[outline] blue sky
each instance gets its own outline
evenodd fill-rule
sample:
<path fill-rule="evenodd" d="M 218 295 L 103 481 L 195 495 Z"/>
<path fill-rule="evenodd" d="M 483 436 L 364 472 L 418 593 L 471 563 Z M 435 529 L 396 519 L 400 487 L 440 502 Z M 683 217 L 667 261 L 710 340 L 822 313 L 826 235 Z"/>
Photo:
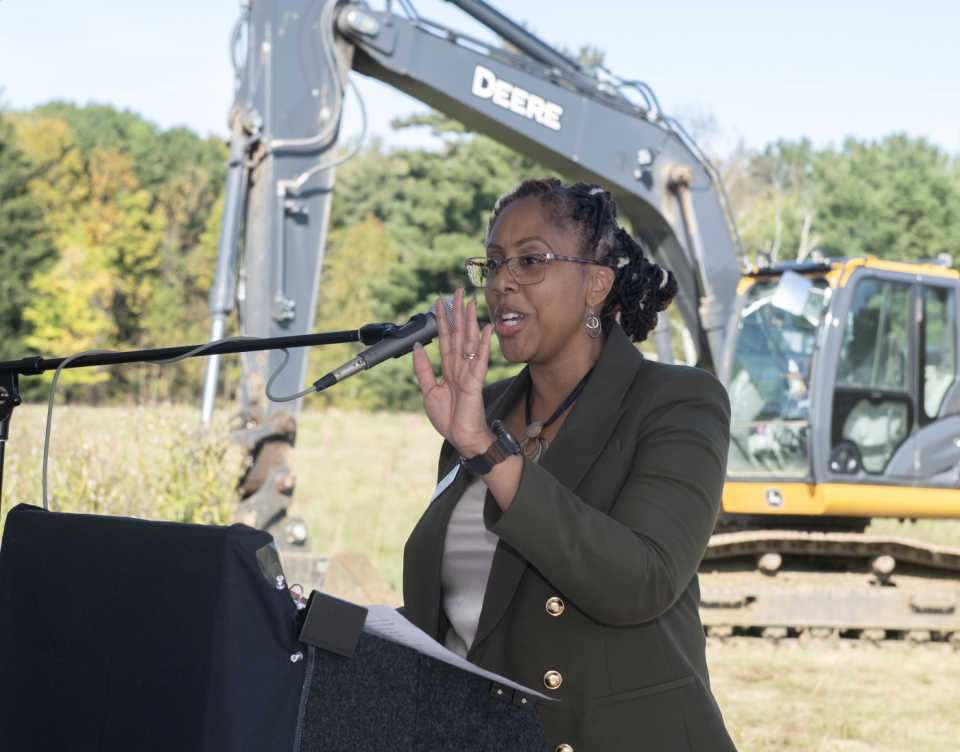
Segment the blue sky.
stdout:
<path fill-rule="evenodd" d="M 608 65 L 624 77 L 644 79 L 654 88 L 665 110 L 688 120 L 713 115 L 718 127 L 707 146 L 720 155 L 741 140 L 755 149 L 779 138 L 810 137 L 816 145 L 839 144 L 844 137 L 877 138 L 897 131 L 926 137 L 952 153 L 960 153 L 960 88 L 957 84 L 956 36 L 960 27 L 960 2 L 917 0 L 912 3 L 809 0 L 803 3 L 745 0 L 668 2 L 609 0 L 498 0 L 494 5 L 550 42 L 576 48 L 587 42 L 606 50 Z M 106 103 L 133 110 L 164 127 L 183 124 L 202 134 L 226 135 L 225 117 L 232 98 L 232 78 L 227 49 L 228 35 L 239 10 L 238 0 L 123 0 L 0 0 L 0 102 L 20 110 L 54 99 Z M 391 118 L 426 109 L 421 104 L 378 82 L 360 79 L 360 87 L 371 113 L 371 130 L 395 144 L 430 145 L 431 137 L 423 131 L 395 134 L 388 128 Z M 479 37 L 492 38 L 489 32 L 444 0 L 413 0 L 420 14 Z M 360 129 L 356 106 L 351 104 L 346 111 L 343 133 L 349 137 Z M 385 0 L 371 0 L 372 7 L 381 8 Z"/>

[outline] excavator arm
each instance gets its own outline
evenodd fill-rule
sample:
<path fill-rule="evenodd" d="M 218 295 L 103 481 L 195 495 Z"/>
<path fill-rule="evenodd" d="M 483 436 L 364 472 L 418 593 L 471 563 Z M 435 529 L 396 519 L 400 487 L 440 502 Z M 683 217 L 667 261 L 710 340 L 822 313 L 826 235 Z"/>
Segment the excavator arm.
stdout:
<path fill-rule="evenodd" d="M 211 340 L 222 336 L 225 318 L 238 305 L 241 334 L 264 337 L 312 332 L 336 165 L 351 155 L 335 156 L 341 113 L 350 70 L 384 82 L 568 177 L 599 183 L 612 191 L 633 232 L 659 263 L 676 273 L 681 290 L 674 303 L 693 339 L 701 368 L 718 371 L 726 328 L 743 265 L 742 252 L 718 173 L 677 123 L 663 115 L 649 86 L 586 70 L 480 0 L 450 0 L 507 41 L 512 49 L 495 47 L 410 13 L 405 16 L 336 0 L 255 0 L 246 6 L 232 38 L 232 52 L 245 48 L 244 60 L 236 62 L 237 88 L 230 119 L 233 132 L 217 271 L 211 297 Z M 243 361 L 244 426 L 238 435 L 254 458 L 241 487 L 246 498 L 237 515 L 240 520 L 272 531 L 280 544 L 302 542 L 302 528 L 284 518 L 295 483 L 288 458 L 294 442 L 299 402 L 278 404 L 266 401 L 263 388 L 284 357 L 274 352 Z M 305 350 L 291 352 L 289 364 L 273 386 L 273 393 L 288 394 L 301 390 L 307 365 Z M 669 322 L 661 322 L 653 337 L 661 360 L 672 361 Z M 217 380 L 215 361 L 207 371 L 203 418 L 210 419 Z M 244 31 L 247 43 L 236 44 Z"/>

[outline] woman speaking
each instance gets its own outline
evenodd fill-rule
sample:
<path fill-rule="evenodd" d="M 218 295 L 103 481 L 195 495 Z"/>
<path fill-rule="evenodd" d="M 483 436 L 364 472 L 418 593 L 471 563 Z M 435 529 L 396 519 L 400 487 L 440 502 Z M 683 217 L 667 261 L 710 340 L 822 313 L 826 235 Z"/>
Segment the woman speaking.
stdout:
<path fill-rule="evenodd" d="M 466 659 L 562 701 L 537 703 L 549 749 L 556 752 L 734 750 L 709 686 L 696 571 L 717 518 L 725 475 L 730 409 L 724 387 L 707 371 L 646 361 L 632 343 L 644 340 L 677 292 L 675 276 L 647 260 L 640 245 L 617 225 L 613 196 L 598 186 L 581 183 L 566 187 L 553 178 L 526 181 L 498 199 L 487 225 L 486 256 L 466 261 L 470 282 L 483 289 L 493 324 L 479 331 L 474 301 L 463 310 L 463 290 L 455 295 L 451 328 L 438 301 L 442 379 L 438 383 L 424 349 L 414 351 L 414 365 L 429 419 L 445 440 L 440 453 L 438 491 L 404 547 L 405 617 Z M 494 328 L 506 360 L 528 365 L 517 377 L 483 387 Z"/>

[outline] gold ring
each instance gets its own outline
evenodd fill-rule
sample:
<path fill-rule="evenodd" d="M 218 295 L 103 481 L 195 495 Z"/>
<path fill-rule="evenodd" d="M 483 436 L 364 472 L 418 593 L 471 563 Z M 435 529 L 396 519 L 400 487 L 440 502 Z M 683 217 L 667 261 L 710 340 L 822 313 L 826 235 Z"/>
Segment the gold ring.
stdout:
<path fill-rule="evenodd" d="M 463 358 L 471 361 L 476 357 L 476 353 L 469 353 L 463 352 L 462 355 Z"/>

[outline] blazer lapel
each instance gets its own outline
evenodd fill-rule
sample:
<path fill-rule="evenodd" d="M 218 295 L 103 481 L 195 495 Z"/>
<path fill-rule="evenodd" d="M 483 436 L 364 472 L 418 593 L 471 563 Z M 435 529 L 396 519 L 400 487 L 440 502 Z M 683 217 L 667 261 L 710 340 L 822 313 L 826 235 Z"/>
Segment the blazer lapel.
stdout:
<path fill-rule="evenodd" d="M 603 351 L 587 384 L 541 461 L 541 466 L 552 474 L 566 488 L 574 490 L 597 459 L 623 414 L 620 405 L 643 360 L 642 356 L 623 332 L 618 323 L 611 328 Z M 501 539 L 496 549 L 486 589 L 476 636 L 471 648 L 471 653 L 495 627 L 508 608 L 528 563 L 512 546 Z M 530 372 L 525 368 L 493 407 L 487 414 L 489 421 L 502 417 L 526 387 Z M 496 504 L 488 491 L 486 504 Z"/>
<path fill-rule="evenodd" d="M 623 415 L 621 404 L 644 358 L 617 324 L 612 327 L 605 347 L 585 388 L 540 463 L 548 471 L 566 488 L 575 491 L 582 479 L 597 460 Z"/>

